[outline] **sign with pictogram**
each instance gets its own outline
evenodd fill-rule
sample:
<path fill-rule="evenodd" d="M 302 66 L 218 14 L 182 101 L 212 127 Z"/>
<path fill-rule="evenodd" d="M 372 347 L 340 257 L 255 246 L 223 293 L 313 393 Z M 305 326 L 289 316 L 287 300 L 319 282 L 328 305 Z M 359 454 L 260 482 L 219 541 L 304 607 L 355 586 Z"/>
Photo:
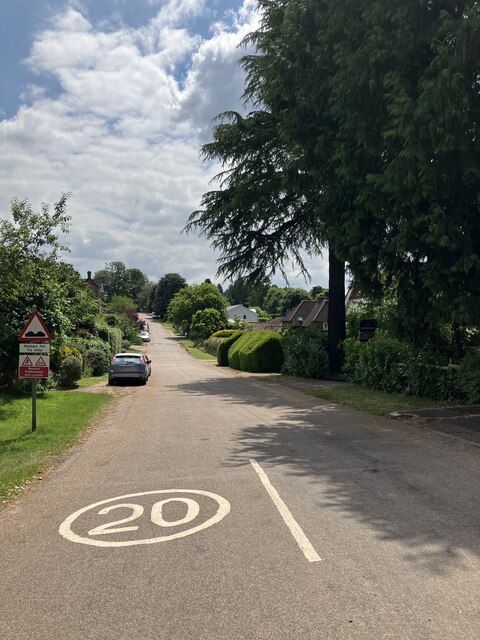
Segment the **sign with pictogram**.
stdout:
<path fill-rule="evenodd" d="M 20 354 L 19 359 L 19 378 L 22 379 L 48 378 L 50 358 L 46 355 Z"/>
<path fill-rule="evenodd" d="M 32 313 L 18 338 L 19 342 L 49 342 L 51 339 L 51 335 L 43 320 L 42 316 L 35 309 Z"/>

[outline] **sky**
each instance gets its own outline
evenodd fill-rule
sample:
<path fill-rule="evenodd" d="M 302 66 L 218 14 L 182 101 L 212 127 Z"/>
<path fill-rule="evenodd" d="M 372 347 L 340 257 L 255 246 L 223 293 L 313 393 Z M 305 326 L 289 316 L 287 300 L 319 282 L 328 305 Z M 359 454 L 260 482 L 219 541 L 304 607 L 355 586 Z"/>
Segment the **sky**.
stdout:
<path fill-rule="evenodd" d="M 248 111 L 243 102 L 244 74 L 237 61 L 246 51 L 238 46 L 245 36 L 258 26 L 260 17 L 254 0 L 0 0 L 0 217 L 8 218 L 12 198 L 27 199 L 36 211 L 43 201 L 52 205 L 64 191 L 72 194 L 67 207 L 72 218 L 70 235 L 65 240 L 71 251 L 66 258 L 82 275 L 102 269 L 110 261 L 123 261 L 127 267 L 138 267 L 154 282 L 169 272 L 179 273 L 190 283 L 202 283 L 207 277 L 222 284 L 222 279 L 215 276 L 218 256 L 202 236 L 181 233 L 190 213 L 199 208 L 202 195 L 212 188 L 211 179 L 221 170 L 218 165 L 201 162 L 200 147 L 211 140 L 214 117 L 226 110 Z M 327 256 L 308 261 L 312 281 L 307 285 L 294 269 L 289 272 L 289 285 L 309 288 L 314 285 L 328 286 Z M 272 282 L 285 286 L 280 274 Z"/>

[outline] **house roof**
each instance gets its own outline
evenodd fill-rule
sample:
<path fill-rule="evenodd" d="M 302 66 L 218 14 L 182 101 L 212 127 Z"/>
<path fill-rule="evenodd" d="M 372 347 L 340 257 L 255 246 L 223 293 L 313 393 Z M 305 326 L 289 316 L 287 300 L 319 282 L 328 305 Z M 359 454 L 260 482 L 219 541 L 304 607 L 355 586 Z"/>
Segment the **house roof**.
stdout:
<path fill-rule="evenodd" d="M 289 324 L 297 326 L 301 325 L 305 327 L 310 325 L 312 323 L 317 321 L 321 313 L 328 309 L 328 298 L 322 298 L 318 300 L 306 300 L 302 301 L 292 310 L 288 311 L 282 319 L 283 324 Z M 300 324 L 299 318 L 303 318 Z"/>

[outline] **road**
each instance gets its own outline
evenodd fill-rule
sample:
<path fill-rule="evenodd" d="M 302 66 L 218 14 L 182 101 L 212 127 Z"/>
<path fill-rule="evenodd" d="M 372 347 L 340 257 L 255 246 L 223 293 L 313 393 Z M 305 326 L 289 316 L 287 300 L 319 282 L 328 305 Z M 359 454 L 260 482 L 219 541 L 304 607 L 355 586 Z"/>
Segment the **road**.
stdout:
<path fill-rule="evenodd" d="M 153 360 L 153 373 L 148 385 L 118 387 L 116 405 L 104 416 L 90 436 L 31 492 L 0 512 L 0 637 L 4 640 L 168 640 L 317 640 L 322 639 L 471 640 L 480 638 L 479 448 L 467 442 L 328 404 L 291 390 L 192 359 L 162 326 L 152 323 L 149 352 Z"/>

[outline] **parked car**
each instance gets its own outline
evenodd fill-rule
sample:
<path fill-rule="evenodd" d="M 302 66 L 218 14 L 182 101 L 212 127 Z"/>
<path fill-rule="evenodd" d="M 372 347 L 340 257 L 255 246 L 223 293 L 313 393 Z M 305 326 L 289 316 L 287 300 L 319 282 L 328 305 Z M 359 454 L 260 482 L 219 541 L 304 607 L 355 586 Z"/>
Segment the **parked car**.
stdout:
<path fill-rule="evenodd" d="M 139 335 L 143 342 L 149 342 L 150 340 L 150 335 L 148 331 L 146 330 L 142 330 Z"/>
<path fill-rule="evenodd" d="M 112 359 L 110 364 L 108 381 L 111 386 L 118 380 L 125 379 L 136 379 L 140 380 L 142 384 L 146 384 L 151 373 L 151 360 L 147 354 L 133 353 L 117 353 Z"/>

